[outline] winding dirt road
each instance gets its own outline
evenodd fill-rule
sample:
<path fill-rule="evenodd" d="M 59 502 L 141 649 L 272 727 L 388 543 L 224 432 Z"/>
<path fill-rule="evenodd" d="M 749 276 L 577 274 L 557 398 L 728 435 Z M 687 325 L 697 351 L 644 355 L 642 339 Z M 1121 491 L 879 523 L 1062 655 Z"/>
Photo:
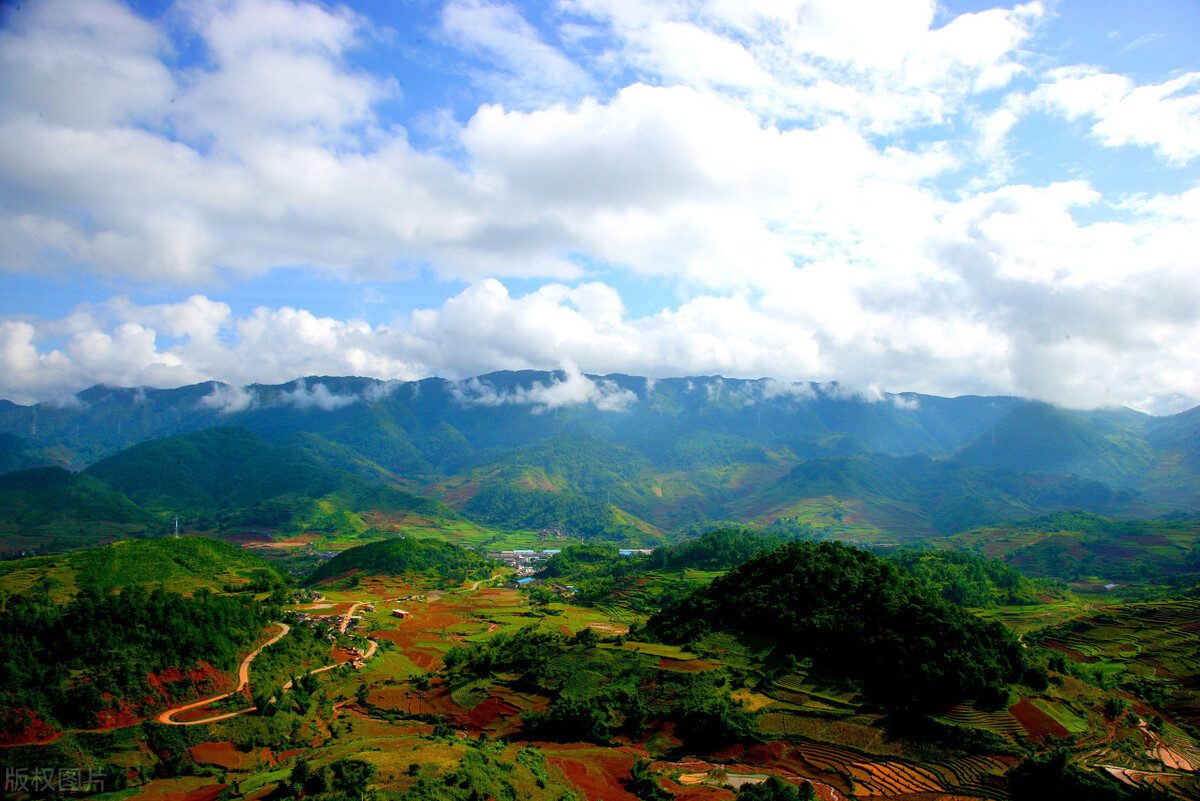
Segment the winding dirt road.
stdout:
<path fill-rule="evenodd" d="M 250 653 L 242 662 L 239 668 L 239 684 L 233 691 L 178 707 L 167 710 L 159 714 L 156 719 L 160 722 L 169 725 L 195 725 L 220 721 L 255 711 L 257 706 L 189 721 L 174 721 L 174 716 L 185 711 L 210 704 L 226 698 L 239 692 L 249 683 L 249 665 L 262 649 L 277 642 L 291 630 L 286 623 L 277 623 L 281 630 L 278 634 Z M 374 640 L 369 640 L 369 644 L 363 658 L 368 659 L 375 654 L 379 644 Z M 358 606 L 362 606 L 366 603 L 360 603 L 351 608 L 344 618 L 340 628 L 343 633 L 348 625 L 350 617 Z M 312 675 L 339 667 L 339 662 L 309 671 Z M 281 688 L 286 691 L 292 688 L 294 681 L 290 680 Z"/>
<path fill-rule="evenodd" d="M 233 691 L 162 712 L 157 718 L 159 722 L 170 725 L 194 725 L 227 719 L 253 711 L 255 707 L 214 716 L 194 721 L 176 721 L 172 718 L 177 714 L 193 708 L 204 706 L 226 698 L 241 691 L 249 682 L 249 671 L 251 662 L 263 649 L 277 642 L 291 630 L 289 625 L 281 622 L 276 624 L 280 629 L 279 633 L 247 655 L 240 665 L 238 674 L 239 682 L 237 686 Z"/>

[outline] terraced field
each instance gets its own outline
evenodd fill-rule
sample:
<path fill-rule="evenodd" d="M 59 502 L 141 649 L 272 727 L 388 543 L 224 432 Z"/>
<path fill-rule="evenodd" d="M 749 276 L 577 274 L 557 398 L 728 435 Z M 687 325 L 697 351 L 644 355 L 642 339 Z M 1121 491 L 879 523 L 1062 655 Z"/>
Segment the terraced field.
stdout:
<path fill-rule="evenodd" d="M 1187 598 L 1146 603 L 1102 607 L 1070 623 L 1051 630 L 1039 639 L 1042 645 L 1059 651 L 1104 676 L 1113 684 L 1126 686 L 1137 693 L 1149 692 L 1164 697 L 1163 711 L 1179 722 L 1200 729 L 1200 689 L 1195 682 L 1200 673 L 1200 599 Z"/>
<path fill-rule="evenodd" d="M 1016 741 L 1024 736 L 1025 730 L 1008 710 L 990 711 L 983 711 L 978 709 L 972 704 L 960 704 L 942 715 L 941 719 L 954 725 L 991 731 L 1007 739 Z"/>

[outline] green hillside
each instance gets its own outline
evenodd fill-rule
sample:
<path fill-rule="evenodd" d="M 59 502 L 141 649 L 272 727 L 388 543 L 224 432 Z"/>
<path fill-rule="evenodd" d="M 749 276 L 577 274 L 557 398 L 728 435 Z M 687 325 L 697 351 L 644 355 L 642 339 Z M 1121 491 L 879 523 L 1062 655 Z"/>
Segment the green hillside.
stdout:
<path fill-rule="evenodd" d="M 456 518 L 455 514 L 439 502 L 369 481 L 343 470 L 326 467 L 314 457 L 294 449 L 273 445 L 250 431 L 236 427 L 222 427 L 143 443 L 90 466 L 85 474 L 100 479 L 146 506 L 181 513 L 220 514 L 234 524 L 275 527 L 293 520 L 298 524 L 312 524 L 314 516 L 324 513 L 311 499 L 324 499 L 325 505 L 340 511 L 356 512 L 365 510 L 411 512 L 433 517 Z"/>
<path fill-rule="evenodd" d="M 143 443 L 94 464 L 85 471 L 88 475 L 102 480 L 139 503 L 151 507 L 179 510 L 207 510 L 247 505 L 286 493 L 319 496 L 344 488 L 350 479 L 346 474 L 324 468 L 301 454 L 269 443 L 246 429 L 234 427 L 221 427 Z"/>
<path fill-rule="evenodd" d="M 1038 581 L 1029 578 L 999 560 L 988 559 L 962 552 L 905 549 L 883 556 L 890 562 L 903 568 L 923 585 L 947 600 L 962 606 L 976 608 L 1039 604 L 1041 598 L 1048 595 L 1062 595 L 1062 590 L 1047 581 Z"/>
<path fill-rule="evenodd" d="M 1193 517 L 1171 520 L 1116 520 L 1080 512 L 1065 512 L 1002 525 L 979 527 L 950 537 L 928 541 L 930 547 L 962 551 L 1000 560 L 1029 575 L 1049 577 L 1071 582 L 1090 580 L 1094 583 L 1164 582 L 1200 573 L 1200 519 Z"/>
<path fill-rule="evenodd" d="M 162 528 L 162 521 L 133 502 L 127 497 L 94 478 L 69 472 L 59 467 L 41 467 L 0 475 L 0 550 L 57 549 L 81 547 L 119 538 L 148 535 Z"/>
<path fill-rule="evenodd" d="M 163 587 L 172 592 L 190 594 L 205 589 L 220 591 L 229 586 L 235 588 L 254 586 L 266 590 L 283 585 L 286 581 L 269 563 L 237 547 L 215 540 L 191 537 L 169 537 L 160 539 L 127 540 L 100 547 L 59 555 L 35 557 L 0 563 L 0 590 L 9 594 L 46 593 L 55 598 L 69 598 L 84 590 L 106 592 L 131 587 Z"/>
<path fill-rule="evenodd" d="M 0 433 L 0 474 L 33 468 L 38 465 L 38 460 L 29 451 L 29 445 L 24 439 L 11 433 Z"/>
<path fill-rule="evenodd" d="M 90 727 L 164 706 L 171 698 L 156 674 L 199 667 L 201 676 L 215 670 L 228 674 L 236 669 L 238 660 L 268 622 L 266 607 L 225 596 L 186 597 L 158 589 L 150 593 L 139 587 L 116 595 L 86 590 L 69 603 L 55 604 L 36 597 L 10 598 L 0 611 L 0 673 L 6 679 L 0 693 L 0 735 L 24 728 L 31 721 Z M 194 692 L 194 685 L 174 687 L 178 693 Z"/>
<path fill-rule="evenodd" d="M 616 507 L 573 492 L 554 492 L 536 489 L 525 489 L 505 484 L 492 483 L 486 485 L 462 506 L 462 511 L 481 522 L 504 527 L 537 530 L 554 530 L 595 539 L 640 542 L 660 541 L 657 529 L 625 513 Z"/>
<path fill-rule="evenodd" d="M 940 398 L 910 393 L 866 398 L 838 386 L 703 376 L 653 380 L 618 374 L 586 378 L 609 401 L 548 406 L 541 401 L 566 379 L 562 372 L 502 371 L 462 381 L 385 382 L 355 377 L 309 377 L 284 384 L 244 387 L 236 409 L 221 404 L 226 387 L 210 383 L 170 390 L 94 387 L 79 394 L 79 405 L 0 406 L 0 432 L 20 438 L 20 457 L 82 467 L 102 456 L 89 470 L 135 501 L 153 508 L 210 515 L 285 495 L 320 498 L 354 480 L 403 486 L 508 529 L 563 527 L 587 536 L 657 543 L 658 536 L 721 520 L 762 526 L 782 518 L 812 525 L 847 541 L 894 542 L 1075 509 L 1112 517 L 1141 518 L 1200 507 L 1200 468 L 1194 412 L 1158 419 L 1126 409 L 1073 411 L 1011 397 Z M 488 495 L 495 486 L 564 497 Z"/>
<path fill-rule="evenodd" d="M 973 698 L 996 704 L 1006 699 L 1009 685 L 1022 679 L 1028 667 L 1014 637 L 999 624 L 987 623 L 927 590 L 904 571 L 864 551 L 832 543 L 791 543 L 752 559 L 651 618 L 647 627 L 667 643 L 687 643 L 714 631 L 769 638 L 799 657 L 812 657 L 823 670 L 858 681 L 868 697 L 888 706 L 915 710 L 942 707 Z"/>
<path fill-rule="evenodd" d="M 1104 416 L 1090 422 L 1084 414 L 1057 408 L 1045 403 L 1027 403 L 1013 410 L 957 456 L 966 463 L 982 467 L 997 467 L 1033 473 L 1082 476 L 1121 486 L 1132 486 L 1156 461 L 1151 448 L 1137 436 L 1137 432 Z"/>
<path fill-rule="evenodd" d="M 1051 511 L 1086 508 L 1111 514 L 1145 512 L 1148 505 L 1131 491 L 1116 489 L 1098 481 L 1070 476 L 1034 476 L 1009 469 L 976 467 L 956 460 L 936 460 L 920 455 L 898 457 L 871 455 L 817 457 L 804 461 L 779 479 L 717 510 L 724 519 L 774 520 L 781 518 L 801 518 L 839 538 L 869 541 L 895 541 L 936 534 L 951 534 L 979 525 L 1022 519 Z"/>
<path fill-rule="evenodd" d="M 439 540 L 406 538 L 383 540 L 348 549 L 321 564 L 304 582 L 310 586 L 329 580 L 350 576 L 403 576 L 411 578 L 421 577 L 461 583 L 469 577 L 486 578 L 491 577 L 493 563 L 475 553 Z"/>

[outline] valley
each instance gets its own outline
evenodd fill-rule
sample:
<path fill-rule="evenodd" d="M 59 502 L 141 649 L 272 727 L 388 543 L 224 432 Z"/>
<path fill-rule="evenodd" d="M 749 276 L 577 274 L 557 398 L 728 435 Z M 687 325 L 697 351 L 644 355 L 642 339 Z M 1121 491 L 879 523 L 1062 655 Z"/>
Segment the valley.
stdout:
<path fill-rule="evenodd" d="M 1200 798 L 1200 660 L 1196 651 L 1200 477 L 1188 413 L 1158 420 L 1126 411 L 1074 412 L 1011 398 L 845 397 L 826 387 L 707 378 L 650 381 L 623 376 L 587 377 L 623 405 L 539 407 L 518 400 L 561 380 L 553 374 L 494 374 L 467 382 L 380 383 L 364 379 L 308 379 L 342 401 L 326 409 L 289 406 L 287 387 L 255 387 L 248 408 L 218 414 L 203 403 L 212 386 L 128 393 L 101 387 L 82 393 L 77 407 L 0 407 L 8 473 L 0 474 L 0 671 L 0 760 L 16 798 L 60 795 L 122 801 L 315 798 L 444 801 L 485 799 L 895 799 L 899 801 Z M 520 571 L 487 558 L 504 551 Z M 95 780 L 64 789 L 62 776 Z"/>

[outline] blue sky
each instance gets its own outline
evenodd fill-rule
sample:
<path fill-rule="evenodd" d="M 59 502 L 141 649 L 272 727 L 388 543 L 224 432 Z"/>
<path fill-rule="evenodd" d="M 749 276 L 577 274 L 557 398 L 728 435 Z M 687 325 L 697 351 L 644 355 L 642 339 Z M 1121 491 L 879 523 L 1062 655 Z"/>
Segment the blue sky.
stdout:
<path fill-rule="evenodd" d="M 268 0 L 29 0 L 5 6 L 0 23 L 0 396 L 22 403 L 55 399 L 94 384 L 172 386 L 213 379 L 240 385 L 320 374 L 461 378 L 496 369 L 564 367 L 655 376 L 708 374 L 838 382 L 865 392 L 1021 394 L 1075 407 L 1127 405 L 1159 414 L 1200 404 L 1200 2 L 931 3 L 924 0 L 561 0 L 542 3 L 394 0 L 331 4 Z"/>

